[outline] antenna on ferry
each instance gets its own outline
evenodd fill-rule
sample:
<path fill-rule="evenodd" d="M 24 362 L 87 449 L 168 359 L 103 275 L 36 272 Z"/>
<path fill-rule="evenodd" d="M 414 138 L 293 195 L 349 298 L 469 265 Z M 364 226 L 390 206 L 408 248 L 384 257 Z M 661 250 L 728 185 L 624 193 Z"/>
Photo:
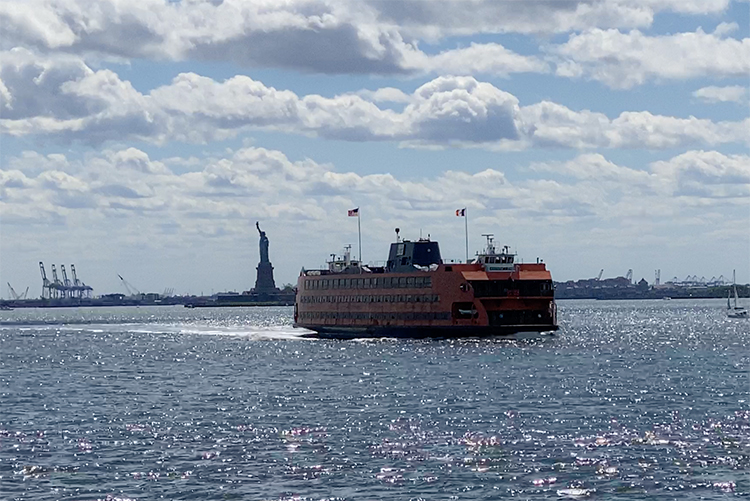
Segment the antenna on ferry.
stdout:
<path fill-rule="evenodd" d="M 399 235 L 400 230 L 399 228 L 395 228 L 396 238 L 398 243 L 400 241 L 399 238 L 400 238 Z"/>
<path fill-rule="evenodd" d="M 494 254 L 494 249 L 493 240 L 494 234 L 482 234 L 482 236 L 485 236 L 487 240 L 487 251 L 486 249 L 487 254 Z"/>

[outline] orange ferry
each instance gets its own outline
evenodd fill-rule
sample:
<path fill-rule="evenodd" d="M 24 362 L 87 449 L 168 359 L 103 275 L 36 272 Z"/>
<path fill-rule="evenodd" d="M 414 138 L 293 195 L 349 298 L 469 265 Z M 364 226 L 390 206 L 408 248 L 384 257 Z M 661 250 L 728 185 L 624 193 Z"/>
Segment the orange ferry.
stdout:
<path fill-rule="evenodd" d="M 295 326 L 315 331 L 314 337 L 337 338 L 406 337 L 414 338 L 507 335 L 523 332 L 542 332 L 558 330 L 551 274 L 542 262 L 528 264 L 515 262 L 517 257 L 505 246 L 497 253 L 492 235 L 487 235 L 487 246 L 470 264 L 443 263 L 438 243 L 427 238 L 414 241 L 399 239 L 397 230 L 397 241 L 391 244 L 386 266 L 365 266 L 350 257 L 349 247 L 342 258 L 332 257 L 327 269 L 303 270 L 299 276 L 294 314 Z"/>

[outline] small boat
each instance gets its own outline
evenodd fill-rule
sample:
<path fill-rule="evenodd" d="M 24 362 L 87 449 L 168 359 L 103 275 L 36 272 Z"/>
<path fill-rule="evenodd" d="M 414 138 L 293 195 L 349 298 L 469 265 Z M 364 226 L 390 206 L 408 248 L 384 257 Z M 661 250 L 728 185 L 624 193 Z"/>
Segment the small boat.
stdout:
<path fill-rule="evenodd" d="M 12 311 L 13 309 L 13 308 L 6 304 L 0 304 L 0 310 L 5 311 Z"/>
<path fill-rule="evenodd" d="M 729 294 L 727 300 L 727 314 L 729 318 L 749 318 L 748 310 L 742 306 L 738 306 L 738 295 L 736 286 L 736 282 L 734 279 L 734 272 L 733 275 L 733 282 L 734 300 L 732 306 L 731 299 L 731 291 Z"/>

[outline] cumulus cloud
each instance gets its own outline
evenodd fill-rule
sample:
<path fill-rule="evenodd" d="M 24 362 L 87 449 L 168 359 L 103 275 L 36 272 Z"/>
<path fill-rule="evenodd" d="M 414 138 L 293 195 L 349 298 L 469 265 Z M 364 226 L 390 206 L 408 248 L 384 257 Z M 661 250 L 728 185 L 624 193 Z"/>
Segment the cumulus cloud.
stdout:
<path fill-rule="evenodd" d="M 352 2 L 341 0 L 293 0 L 282 2 L 227 0 L 222 1 L 190 0 L 175 2 L 164 0 L 135 0 L 125 3 L 114 0 L 29 0 L 0 3 L 0 22 L 4 27 L 0 40 L 0 47 L 7 49 L 17 46 L 100 57 L 139 58 L 176 61 L 194 59 L 235 62 L 242 65 L 286 68 L 320 73 L 381 74 L 437 73 L 446 74 L 549 72 L 547 63 L 535 56 L 517 54 L 496 43 L 479 44 L 447 50 L 435 55 L 419 50 L 420 41 L 435 42 L 454 36 L 506 33 L 561 33 L 597 28 L 641 28 L 651 26 L 655 13 L 667 11 L 693 14 L 719 13 L 726 8 L 729 0 L 691 1 L 655 0 L 585 0 L 502 2 L 491 0 L 472 0 L 470 9 L 464 0 L 406 1 L 375 0 Z M 576 39 L 560 49 L 562 56 L 573 57 L 574 45 L 596 44 Z M 731 32 L 731 23 L 724 23 L 717 28 L 714 36 L 721 37 Z"/>
<path fill-rule="evenodd" d="M 106 151 L 74 161 L 60 154 L 45 155 L 29 152 L 10 160 L 8 169 L 0 170 L 0 197 L 8 207 L 29 211 L 31 202 L 53 210 L 61 193 L 69 200 L 78 196 L 87 199 L 87 204 L 62 207 L 60 214 L 70 214 L 67 209 L 89 209 L 112 215 L 111 209 L 123 210 L 126 201 L 130 210 L 142 212 L 153 211 L 156 218 L 194 216 L 199 206 L 204 219 L 245 218 L 252 214 L 286 213 L 291 217 L 302 217 L 295 207 L 298 203 L 307 207 L 305 219 L 323 221 L 328 219 L 326 207 L 333 205 L 342 210 L 356 199 L 366 199 L 373 213 L 397 215 L 400 209 L 394 203 L 429 211 L 438 208 L 442 210 L 468 199 L 475 208 L 490 208 L 499 201 L 504 209 L 524 209 L 535 205 L 540 212 L 565 189 L 573 199 L 585 200 L 580 191 L 598 187 L 598 203 L 605 207 L 612 192 L 628 193 L 633 197 L 686 195 L 741 198 L 750 195 L 750 157 L 746 155 L 727 155 L 714 151 L 692 150 L 669 159 L 638 168 L 619 165 L 597 153 L 586 153 L 564 162 L 536 162 L 529 166 L 530 171 L 553 177 L 510 181 L 502 170 L 488 169 L 475 173 L 446 171 L 418 181 L 407 181 L 391 174 L 362 175 L 352 172 L 341 172 L 312 160 L 291 161 L 282 152 L 258 147 L 245 147 L 222 156 L 204 156 L 194 163 L 180 157 L 158 162 L 141 150 L 130 148 Z M 178 174 L 169 168 L 169 163 L 194 164 L 194 168 Z M 708 187 L 699 193 L 694 190 L 696 186 Z M 725 187 L 713 192 L 713 187 Z"/>
<path fill-rule="evenodd" d="M 486 0 L 471 1 L 471 8 L 467 8 L 467 2 L 460 0 L 438 0 L 427 2 L 419 0 L 409 0 L 398 2 L 387 0 L 368 0 L 369 4 L 375 7 L 380 19 L 403 26 L 404 32 L 418 36 L 436 38 L 445 34 L 464 35 L 475 33 L 560 33 L 585 29 L 594 26 L 604 28 L 646 27 L 651 25 L 656 14 L 660 12 L 675 12 L 694 15 L 720 13 L 727 8 L 730 0 L 595 0 L 591 1 L 567 0 L 556 1 L 536 0 L 517 2 Z"/>
<path fill-rule="evenodd" d="M 604 114 L 587 110 L 575 111 L 559 104 L 543 101 L 543 102 L 521 108 L 521 116 L 524 123 L 529 124 L 529 137 L 532 142 L 541 146 L 553 147 L 592 148 L 600 147 L 613 148 L 644 148 L 657 149 L 700 144 L 709 144 L 714 145 L 729 142 L 741 142 L 747 140 L 747 128 L 750 123 L 747 119 L 741 122 L 716 122 L 706 119 L 699 119 L 694 117 L 684 118 L 656 115 L 646 112 L 624 112 L 614 119 L 610 119 Z"/>
<path fill-rule="evenodd" d="M 673 80 L 708 76 L 716 78 L 746 76 L 750 71 L 750 39 L 724 38 L 722 32 L 710 34 L 699 29 L 694 32 L 657 36 L 648 36 L 637 30 L 623 33 L 615 29 L 604 30 L 596 28 L 572 35 L 566 43 L 546 48 L 549 53 L 559 57 L 557 75 L 568 77 L 582 76 L 602 82 L 610 87 L 626 89 L 653 80 Z"/>
<path fill-rule="evenodd" d="M 729 102 L 735 102 L 740 103 L 746 101 L 748 97 L 748 87 L 740 86 L 726 86 L 722 87 L 714 86 L 708 86 L 699 89 L 693 92 L 692 95 L 700 100 L 708 103 Z"/>
<path fill-rule="evenodd" d="M 0 170 L 0 208 L 3 214 L 4 244 L 23 234 L 25 242 L 38 237 L 40 247 L 55 229 L 67 233 L 83 249 L 96 244 L 100 256 L 116 256 L 124 249 L 140 256 L 165 254 L 178 261 L 171 266 L 188 269 L 195 252 L 205 253 L 207 266 L 231 249 L 231 259 L 248 259 L 248 250 L 237 247 L 239 241 L 254 245 L 251 224 L 255 221 L 273 221 L 273 245 L 286 250 L 273 256 L 280 273 L 295 274 L 300 263 L 312 264 L 310 250 L 319 249 L 321 261 L 357 230 L 341 224 L 349 207 L 362 206 L 369 237 L 381 245 L 392 237 L 391 227 L 423 228 L 444 241 L 446 255 L 463 255 L 462 238 L 452 245 L 450 236 L 463 230 L 451 215 L 454 208 L 468 204 L 477 226 L 509 233 L 519 226 L 526 229 L 511 242 L 533 252 L 553 241 L 591 240 L 591 233 L 608 236 L 607 245 L 630 245 L 693 228 L 698 220 L 714 229 L 735 228 L 746 217 L 750 190 L 750 156 L 727 155 L 714 151 L 690 151 L 664 161 L 637 167 L 620 165 L 597 153 L 585 153 L 563 162 L 533 163 L 531 178 L 511 180 L 502 169 L 486 169 L 478 172 L 444 171 L 419 180 L 407 180 L 393 174 L 360 175 L 309 160 L 292 161 L 281 152 L 252 146 L 220 155 L 156 160 L 132 146 L 77 158 L 29 152 L 9 160 L 9 168 Z M 159 284 L 175 280 L 173 268 L 160 277 Z M 709 211 L 723 214 L 717 221 L 704 222 Z M 169 165 L 193 166 L 185 172 L 175 172 Z M 613 226 L 622 233 L 618 236 L 607 233 Z"/>
<path fill-rule="evenodd" d="M 732 198 L 745 198 L 750 197 L 750 158 L 746 155 L 727 155 L 714 151 L 690 151 L 667 160 L 652 163 L 653 170 L 657 176 L 668 181 L 675 195 L 682 195 L 715 198 L 725 197 Z"/>
<path fill-rule="evenodd" d="M 95 70 L 68 58 L 39 58 L 29 51 L 18 49 L 0 54 L 0 79 L 5 87 L 0 132 L 16 136 L 43 135 L 64 143 L 77 140 L 95 144 L 127 137 L 159 144 L 171 140 L 200 143 L 231 137 L 248 129 L 268 129 L 348 141 L 399 141 L 412 145 L 447 147 L 525 148 L 530 146 L 572 148 L 662 148 L 704 144 L 710 145 L 746 141 L 747 122 L 714 122 L 707 119 L 660 116 L 644 111 L 624 112 L 614 119 L 596 111 L 576 111 L 548 100 L 522 107 L 516 97 L 474 77 L 438 77 L 424 84 L 409 95 L 389 89 L 327 97 L 314 94 L 299 96 L 292 91 L 276 89 L 245 76 L 235 76 L 222 82 L 192 73 L 179 74 L 171 83 L 142 94 L 109 70 Z M 404 102 L 402 110 L 377 105 L 385 99 Z"/>
<path fill-rule="evenodd" d="M 446 51 L 436 56 L 428 55 L 418 48 L 418 38 L 402 33 L 398 25 L 381 21 L 374 5 L 338 1 L 296 0 L 280 3 L 233 1 L 211 2 L 196 0 L 173 2 L 162 0 L 140 0 L 124 3 L 111 0 L 82 2 L 71 0 L 29 0 L 28 2 L 0 4 L 0 21 L 5 26 L 0 46 L 6 49 L 21 46 L 43 51 L 60 51 L 76 54 L 110 57 L 174 60 L 198 59 L 216 61 L 230 61 L 247 66 L 276 67 L 323 73 L 364 73 L 391 74 L 439 72 L 447 65 L 447 71 L 465 73 L 484 71 L 502 74 L 547 71 L 546 64 L 535 57 L 516 54 L 497 44 Z"/>

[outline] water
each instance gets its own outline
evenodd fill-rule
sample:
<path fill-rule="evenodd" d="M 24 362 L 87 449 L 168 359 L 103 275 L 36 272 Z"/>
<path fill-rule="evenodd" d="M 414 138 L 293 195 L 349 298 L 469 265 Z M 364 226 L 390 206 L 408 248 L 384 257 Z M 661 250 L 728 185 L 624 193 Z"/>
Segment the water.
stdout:
<path fill-rule="evenodd" d="M 0 498 L 30 500 L 164 499 L 339 500 L 590 499 L 725 499 L 750 496 L 750 322 L 725 318 L 722 300 L 559 302 L 561 330 L 556 336 L 533 341 L 483 340 L 410 340 L 342 341 L 301 339 L 291 324 L 291 308 L 188 309 L 175 307 L 98 309 L 22 310 L 0 312 Z"/>

